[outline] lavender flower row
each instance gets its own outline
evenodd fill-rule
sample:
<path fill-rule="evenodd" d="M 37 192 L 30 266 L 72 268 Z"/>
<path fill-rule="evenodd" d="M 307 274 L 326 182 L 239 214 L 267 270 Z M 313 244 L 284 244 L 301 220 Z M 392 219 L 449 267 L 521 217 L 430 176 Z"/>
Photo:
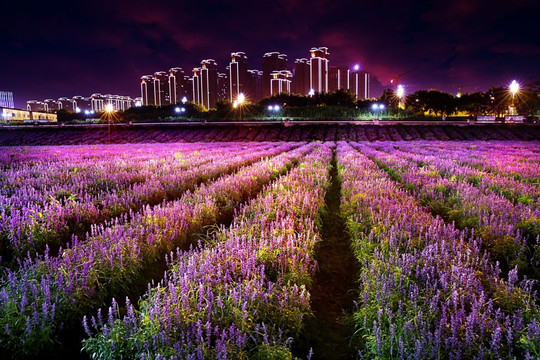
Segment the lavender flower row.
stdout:
<path fill-rule="evenodd" d="M 492 265 L 480 249 L 479 240 L 431 215 L 428 210 L 420 206 L 417 199 L 398 187 L 377 165 L 345 143 L 340 143 L 337 152 L 340 175 L 342 179 L 342 209 L 347 218 L 355 253 L 362 266 L 360 278 L 360 294 L 354 320 L 357 329 L 354 340 L 361 358 L 452 359 L 472 358 L 477 359 L 491 359 L 537 358 L 540 353 L 540 315 L 533 296 L 528 292 L 530 283 L 518 284 L 517 270 L 511 271 L 507 281 L 501 280 L 498 268 Z"/>
<path fill-rule="evenodd" d="M 127 299 L 127 315 L 120 317 L 115 301 L 109 309 L 108 318 L 104 320 L 100 313 L 89 322 L 85 318 L 84 323 L 90 338 L 84 341 L 84 349 L 96 358 L 126 356 L 130 358 L 189 359 L 292 358 L 288 345 L 292 336 L 299 332 L 302 322 L 302 316 L 310 313 L 309 298 L 305 285 L 310 283 L 315 264 L 313 253 L 318 237 L 316 222 L 324 203 L 324 196 L 328 183 L 328 168 L 331 155 L 329 144 L 315 144 L 315 151 L 308 155 L 298 166 L 243 208 L 229 229 L 224 229 L 214 236 L 215 247 L 199 247 L 188 252 L 179 251 L 169 257 L 170 269 L 158 287 L 150 288 L 140 302 L 140 311 L 136 311 Z"/>
<path fill-rule="evenodd" d="M 213 179 L 222 174 L 231 172 L 242 166 L 247 165 L 265 156 L 272 156 L 280 153 L 283 148 L 275 147 L 270 151 L 268 145 L 248 150 L 243 144 L 231 147 L 224 146 L 206 154 L 195 152 L 189 162 L 185 162 L 180 165 L 165 166 L 160 158 L 152 160 L 166 170 L 147 169 L 133 173 L 141 177 L 142 181 L 130 184 L 131 179 L 126 180 L 120 175 L 115 180 L 113 174 L 107 182 L 114 190 L 102 189 L 98 194 L 89 194 L 84 187 L 77 193 L 74 189 L 66 190 L 66 184 L 59 186 L 72 195 L 59 201 L 47 191 L 35 191 L 36 196 L 41 198 L 40 202 L 25 198 L 25 191 L 17 192 L 3 203 L 0 196 L 0 205 L 3 205 L 0 221 L 0 254 L 6 262 L 13 257 L 24 256 L 27 251 L 42 252 L 46 245 L 58 247 L 64 245 L 74 231 L 79 236 L 90 230 L 90 224 L 96 224 L 126 213 L 139 211 L 146 204 L 154 205 L 166 200 L 172 200 L 179 197 L 184 191 L 195 188 L 199 183 Z M 86 184 L 96 182 L 96 176 L 87 176 Z M 107 173 L 119 174 L 113 166 L 109 166 Z M 68 182 L 75 184 L 81 178 L 73 178 Z M 96 172 L 98 168 L 90 166 L 88 172 Z"/>
<path fill-rule="evenodd" d="M 540 231 L 540 209 L 520 203 L 515 204 L 488 188 L 475 186 L 463 180 L 464 168 L 449 161 L 434 159 L 426 160 L 425 156 L 404 155 L 395 150 L 387 153 L 376 150 L 368 146 L 360 146 L 363 152 L 375 159 L 399 179 L 409 189 L 417 193 L 432 210 L 451 221 L 455 221 L 459 228 L 474 228 L 483 239 L 483 243 L 493 256 L 495 260 L 500 261 L 505 273 L 518 264 L 521 275 L 527 275 L 539 279 L 540 274 L 535 268 L 540 261 L 540 257 L 527 259 L 526 254 L 531 249 L 540 248 L 538 235 Z M 424 161 L 427 165 L 419 168 L 417 165 L 419 161 Z M 441 172 L 448 176 L 443 178 Z"/>
<path fill-rule="evenodd" d="M 418 161 L 422 163 L 426 161 L 431 162 L 435 159 L 439 162 L 451 163 L 453 165 L 447 170 L 454 170 L 454 173 L 449 171 L 447 174 L 444 167 L 441 175 L 446 177 L 459 176 L 478 187 L 489 189 L 494 191 L 514 202 L 514 204 L 519 202 L 537 208 L 539 204 L 540 192 L 537 184 L 533 184 L 529 182 L 518 181 L 512 176 L 503 175 L 497 172 L 485 170 L 485 168 L 489 168 L 487 156 L 483 155 L 476 159 L 474 163 L 466 161 L 473 155 L 466 153 L 474 150 L 467 150 L 470 146 L 466 144 L 453 143 L 449 150 L 445 152 L 441 151 L 440 147 L 436 145 L 424 145 L 419 147 L 417 142 L 413 144 L 390 143 L 384 145 L 385 149 L 391 146 L 396 149 L 422 156 L 426 159 Z M 504 145 L 497 143 L 492 145 L 487 153 L 492 154 L 499 154 L 504 151 Z M 531 168 L 539 159 L 535 160 L 526 157 L 526 153 L 521 155 L 520 162 L 524 165 L 529 164 Z M 505 162 L 512 162 L 504 158 L 497 159 L 497 163 Z M 459 174 L 455 174 L 457 169 L 459 169 Z M 535 145 L 528 146 L 534 148 Z M 414 157 L 417 161 L 418 157 Z"/>
<path fill-rule="evenodd" d="M 107 227 L 101 226 L 93 228 L 90 237 L 83 242 L 75 238 L 72 245 L 53 258 L 47 254 L 34 260 L 28 259 L 22 263 L 19 271 L 13 272 L 9 270 L 0 290 L 0 336 L 3 348 L 16 355 L 36 353 L 51 345 L 63 324 L 80 317 L 85 312 L 97 306 L 108 297 L 122 294 L 146 266 L 152 266 L 168 251 L 187 242 L 188 235 L 200 231 L 206 225 L 222 220 L 224 212 L 231 212 L 241 202 L 253 197 L 264 185 L 277 177 L 291 167 L 293 162 L 309 150 L 306 145 L 270 159 L 266 159 L 248 167 L 243 168 L 236 174 L 224 176 L 209 185 L 202 185 L 194 192 L 187 192 L 180 200 L 144 209 L 141 213 L 135 214 L 129 223 Z M 288 150 L 296 148 L 299 144 L 293 143 L 288 145 Z"/>

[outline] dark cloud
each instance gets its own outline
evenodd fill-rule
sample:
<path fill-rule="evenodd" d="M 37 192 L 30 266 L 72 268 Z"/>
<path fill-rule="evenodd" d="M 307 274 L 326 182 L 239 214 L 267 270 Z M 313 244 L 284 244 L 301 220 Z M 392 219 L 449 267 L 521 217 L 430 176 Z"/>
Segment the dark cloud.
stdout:
<path fill-rule="evenodd" d="M 3 17 L 0 28 L 5 40 L 0 58 L 0 89 L 14 91 L 17 106 L 22 107 L 28 99 L 79 95 L 89 95 L 94 92 L 126 94 L 135 97 L 139 91 L 140 75 L 179 66 L 188 72 L 206 58 L 215 58 L 223 70 L 232 51 L 244 51 L 248 54 L 250 68 L 261 68 L 263 54 L 269 50 L 287 53 L 291 67 L 295 58 L 308 57 L 311 46 L 327 46 L 331 53 L 331 64 L 350 65 L 357 63 L 373 74 L 373 94 L 378 96 L 393 76 L 417 67 L 402 79 L 410 88 L 459 84 L 485 89 L 491 85 L 501 85 L 512 79 L 540 78 L 538 63 L 540 48 L 537 38 L 536 20 L 540 6 L 536 0 L 498 1 L 477 0 L 361 1 L 286 0 L 270 1 L 171 1 L 154 3 L 137 1 L 96 1 L 91 3 L 73 2 L 9 2 L 3 5 Z"/>

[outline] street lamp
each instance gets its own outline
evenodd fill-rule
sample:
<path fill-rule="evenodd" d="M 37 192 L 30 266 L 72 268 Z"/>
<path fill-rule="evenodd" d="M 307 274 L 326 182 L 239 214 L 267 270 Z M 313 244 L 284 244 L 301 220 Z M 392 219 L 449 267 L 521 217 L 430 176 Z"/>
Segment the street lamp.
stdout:
<path fill-rule="evenodd" d="M 184 104 L 184 106 L 187 102 L 188 101 L 186 96 L 184 96 L 181 100 L 182 104 Z"/>
<path fill-rule="evenodd" d="M 509 86 L 509 90 L 512 95 L 512 101 L 511 114 L 509 115 L 515 115 L 515 97 L 518 92 L 519 92 L 520 88 L 520 84 L 515 80 L 513 80 Z"/>
<path fill-rule="evenodd" d="M 308 93 L 309 96 L 312 97 L 313 97 L 315 93 L 314 89 L 310 89 L 310 91 Z"/>

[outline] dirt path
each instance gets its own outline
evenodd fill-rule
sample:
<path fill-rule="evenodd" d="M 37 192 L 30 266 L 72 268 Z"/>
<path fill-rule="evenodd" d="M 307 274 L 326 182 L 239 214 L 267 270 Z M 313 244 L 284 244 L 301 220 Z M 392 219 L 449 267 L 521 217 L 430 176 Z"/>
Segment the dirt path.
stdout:
<path fill-rule="evenodd" d="M 352 253 L 350 246 L 350 238 L 345 227 L 345 222 L 340 213 L 340 196 L 341 184 L 337 176 L 337 166 L 335 156 L 332 161 L 332 168 L 331 172 L 332 182 L 325 198 L 326 206 L 326 212 L 322 218 L 321 240 L 316 251 L 316 259 L 318 263 L 318 269 L 311 288 L 311 304 L 314 316 L 304 320 L 304 333 L 302 338 L 293 346 L 296 357 L 306 358 L 311 348 L 313 352 L 312 359 L 347 359 L 354 358 L 354 354 L 349 347 L 349 340 L 355 330 L 345 320 L 346 314 L 350 314 L 354 305 L 353 301 L 357 296 L 357 284 L 358 264 Z"/>

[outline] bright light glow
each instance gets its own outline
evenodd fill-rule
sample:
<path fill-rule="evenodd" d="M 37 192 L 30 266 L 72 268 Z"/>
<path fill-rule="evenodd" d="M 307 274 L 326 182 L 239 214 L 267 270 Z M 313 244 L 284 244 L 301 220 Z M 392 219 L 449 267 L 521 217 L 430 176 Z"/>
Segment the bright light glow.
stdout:
<path fill-rule="evenodd" d="M 272 111 L 273 110 L 273 106 L 272 105 L 268 105 L 268 111 Z"/>
<path fill-rule="evenodd" d="M 95 114 L 95 111 L 93 110 L 90 111 L 91 114 Z"/>
<path fill-rule="evenodd" d="M 402 99 L 404 95 L 404 87 L 402 85 L 398 85 L 397 89 L 396 94 L 398 98 Z"/>
<path fill-rule="evenodd" d="M 378 108 L 378 104 L 372 104 L 372 110 L 377 110 Z"/>
<path fill-rule="evenodd" d="M 379 109 L 383 110 L 385 107 L 385 105 L 384 104 L 380 104 L 379 107 Z"/>
<path fill-rule="evenodd" d="M 180 113 L 181 111 L 182 110 L 178 107 L 176 107 L 175 110 L 176 113 Z"/>
<path fill-rule="evenodd" d="M 245 101 L 245 95 L 242 93 L 241 92 L 238 96 L 238 97 L 237 101 L 239 105 L 242 105 Z"/>
<path fill-rule="evenodd" d="M 520 88 L 520 84 L 515 80 L 513 80 L 509 87 L 511 93 L 514 95 L 518 92 Z"/>
<path fill-rule="evenodd" d="M 185 104 L 186 104 L 188 100 L 187 101 L 187 97 L 184 96 L 181 100 L 182 103 Z"/>
<path fill-rule="evenodd" d="M 313 96 L 315 93 L 314 89 L 311 89 L 308 94 L 309 96 Z"/>
<path fill-rule="evenodd" d="M 82 110 L 78 107 L 76 107 L 76 113 L 80 113 L 81 111 Z"/>
<path fill-rule="evenodd" d="M 105 111 L 109 113 L 113 112 L 114 108 L 113 110 L 113 105 L 109 103 L 109 105 L 108 103 L 105 107 Z"/>
<path fill-rule="evenodd" d="M 357 63 L 355 66 L 354 64 L 354 69 L 355 71 L 359 70 L 360 67 Z"/>
<path fill-rule="evenodd" d="M 280 110 L 280 106 L 278 105 L 274 105 L 274 107 L 273 108 L 275 112 L 276 110 L 276 112 Z"/>
<path fill-rule="evenodd" d="M 85 115 L 89 115 L 90 112 L 87 110 L 84 111 Z"/>
<path fill-rule="evenodd" d="M 234 100 L 233 104 L 233 108 L 237 108 L 238 106 L 238 101 L 236 100 Z"/>
<path fill-rule="evenodd" d="M 141 107 L 142 106 L 142 102 L 140 101 L 136 101 L 135 103 L 135 107 Z"/>
<path fill-rule="evenodd" d="M 183 113 L 187 110 L 183 107 L 180 109 L 182 113 Z"/>

